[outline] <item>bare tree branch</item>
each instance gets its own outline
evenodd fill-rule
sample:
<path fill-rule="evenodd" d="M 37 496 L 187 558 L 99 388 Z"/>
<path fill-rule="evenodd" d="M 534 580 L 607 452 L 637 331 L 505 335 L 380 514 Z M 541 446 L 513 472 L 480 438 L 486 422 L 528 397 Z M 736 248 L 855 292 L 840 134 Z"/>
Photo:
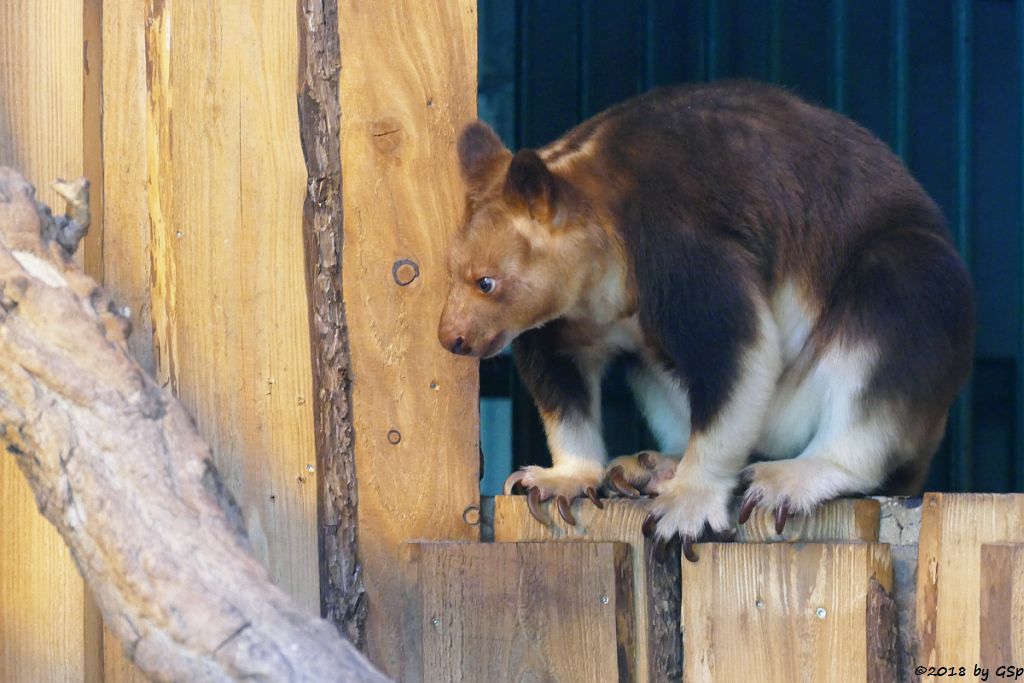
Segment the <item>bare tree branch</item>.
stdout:
<path fill-rule="evenodd" d="M 161 390 L 130 356 L 126 344 L 128 325 L 104 291 L 69 258 L 85 231 L 87 216 L 87 184 L 64 184 L 60 191 L 69 201 L 69 216 L 56 218 L 34 198 L 34 189 L 14 171 L 0 167 L 0 447 L 15 458 L 34 491 L 41 512 L 55 525 L 69 546 L 111 629 L 126 645 L 130 658 L 154 680 L 381 681 L 386 680 L 327 623 L 303 612 L 269 580 L 266 570 L 250 555 L 237 510 L 215 472 L 210 451 L 181 405 Z"/>

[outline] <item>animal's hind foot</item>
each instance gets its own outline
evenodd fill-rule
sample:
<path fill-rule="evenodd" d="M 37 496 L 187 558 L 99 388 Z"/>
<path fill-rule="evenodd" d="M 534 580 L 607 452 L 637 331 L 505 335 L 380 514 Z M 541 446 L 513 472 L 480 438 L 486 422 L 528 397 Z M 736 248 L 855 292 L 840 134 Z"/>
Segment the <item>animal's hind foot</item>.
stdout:
<path fill-rule="evenodd" d="M 605 472 L 603 488 L 611 494 L 634 498 L 644 495 L 654 496 L 657 485 L 672 478 L 679 463 L 678 458 L 663 455 L 657 452 L 647 450 L 636 454 L 617 457 L 610 462 Z"/>
<path fill-rule="evenodd" d="M 781 535 L 791 514 L 806 515 L 823 503 L 845 494 L 857 492 L 862 487 L 855 484 L 856 477 L 850 472 L 829 461 L 818 458 L 797 458 L 787 460 L 763 462 L 751 464 L 743 471 L 743 477 L 749 484 L 740 506 L 738 520 L 741 525 L 748 520 L 755 507 L 765 508 L 774 512 L 776 533 Z"/>

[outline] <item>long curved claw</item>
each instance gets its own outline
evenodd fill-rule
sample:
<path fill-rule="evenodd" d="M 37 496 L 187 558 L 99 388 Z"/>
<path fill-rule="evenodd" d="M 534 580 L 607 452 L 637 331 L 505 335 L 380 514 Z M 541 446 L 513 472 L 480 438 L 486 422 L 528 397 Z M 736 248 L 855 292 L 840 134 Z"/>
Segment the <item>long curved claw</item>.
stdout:
<path fill-rule="evenodd" d="M 781 535 L 785 528 L 786 523 L 790 514 L 790 510 L 788 504 L 783 501 L 775 511 L 775 528 L 776 534 Z"/>
<path fill-rule="evenodd" d="M 548 514 L 541 506 L 541 495 L 539 489 L 532 487 L 529 491 L 527 500 L 530 513 L 535 519 L 546 526 L 551 526 L 551 520 Z"/>
<path fill-rule="evenodd" d="M 648 513 L 643 522 L 641 530 L 645 538 L 650 538 L 656 529 L 658 519 L 654 513 Z"/>
<path fill-rule="evenodd" d="M 637 456 L 637 461 L 644 469 L 651 470 L 655 469 L 657 465 L 656 459 L 650 452 L 644 451 Z"/>
<path fill-rule="evenodd" d="M 685 535 L 682 542 L 682 547 L 683 553 L 687 560 L 691 562 L 698 562 L 698 556 L 693 548 L 694 538 Z"/>
<path fill-rule="evenodd" d="M 603 510 L 604 506 L 603 502 L 599 498 L 596 489 L 592 486 L 588 486 L 585 491 L 586 495 L 599 510 Z"/>
<path fill-rule="evenodd" d="M 621 466 L 616 466 L 611 469 L 608 475 L 608 483 L 621 495 L 631 498 L 639 498 L 642 493 L 625 480 L 624 472 Z"/>
<path fill-rule="evenodd" d="M 576 521 L 571 511 L 570 503 L 567 497 L 560 495 L 555 498 L 555 503 L 560 516 L 569 526 L 576 526 Z"/>
<path fill-rule="evenodd" d="M 516 487 L 522 488 L 522 480 L 525 476 L 526 472 L 522 470 L 518 470 L 512 473 L 505 481 L 503 487 L 503 491 L 504 495 L 512 495 L 515 491 Z"/>
<path fill-rule="evenodd" d="M 738 518 L 738 523 L 742 525 L 748 521 L 752 513 L 758 502 L 758 498 L 753 496 L 745 497 L 740 508 Z"/>

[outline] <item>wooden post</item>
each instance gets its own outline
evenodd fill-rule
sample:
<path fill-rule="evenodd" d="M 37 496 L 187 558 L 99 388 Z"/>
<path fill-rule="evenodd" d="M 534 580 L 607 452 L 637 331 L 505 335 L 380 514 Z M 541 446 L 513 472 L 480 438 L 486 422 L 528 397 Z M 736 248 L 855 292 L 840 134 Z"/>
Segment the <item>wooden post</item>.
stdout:
<path fill-rule="evenodd" d="M 401 666 L 401 603 L 411 589 L 399 568 L 399 544 L 410 539 L 473 540 L 479 535 L 463 518 L 464 510 L 479 503 L 478 383 L 476 362 L 449 354 L 438 344 L 436 330 L 445 291 L 445 249 L 464 212 L 463 191 L 455 154 L 456 137 L 463 125 L 476 116 L 476 9 L 474 0 L 420 1 L 340 0 L 338 16 L 341 40 L 341 150 L 344 202 L 343 287 L 354 381 L 352 395 L 358 487 L 359 550 L 367 592 L 367 648 L 372 660 L 393 676 Z"/>
<path fill-rule="evenodd" d="M 917 579 L 917 615 L 920 644 L 919 664 L 927 666 L 939 666 L 963 663 L 970 667 L 982 657 L 980 634 L 982 579 L 981 547 L 986 543 L 1024 543 L 1024 495 L 968 494 L 929 494 L 924 496 L 920 534 Z M 940 676 L 921 680 L 943 680 Z"/>
<path fill-rule="evenodd" d="M 757 681 L 788 683 L 795 681 L 866 681 L 886 683 L 896 680 L 896 627 L 888 546 L 877 544 L 738 544 L 704 544 L 698 563 L 683 562 L 683 624 L 685 643 L 685 681 Z"/>
<path fill-rule="evenodd" d="M 598 510 L 588 501 L 575 501 L 572 510 L 578 524 L 572 528 L 552 512 L 553 526 L 547 528 L 530 515 L 523 496 L 500 496 L 495 498 L 493 525 L 495 541 L 531 541 L 564 539 L 625 542 L 631 546 L 636 609 L 637 637 L 636 679 L 643 681 L 677 681 L 682 674 L 682 643 L 679 627 L 680 603 L 678 563 L 653 561 L 651 544 L 641 534 L 641 524 L 648 510 L 647 501 L 618 499 L 606 501 L 604 510 Z M 758 510 L 740 530 L 737 540 L 741 542 L 761 542 L 771 540 L 804 541 L 877 541 L 879 526 L 879 503 L 873 499 L 833 501 L 811 517 L 793 517 L 781 538 L 775 535 L 770 513 Z"/>
<path fill-rule="evenodd" d="M 239 500 L 256 553 L 268 568 L 272 579 L 311 613 L 320 613 L 318 506 L 319 463 L 315 440 L 313 379 L 303 222 L 307 178 L 296 99 L 300 28 L 294 2 L 209 3 L 129 0 L 103 5 L 104 175 L 106 182 L 105 278 L 114 299 L 131 307 L 136 328 L 132 350 L 187 407 L 213 449 L 228 486 Z M 105 648 L 108 675 L 121 681 L 131 678 L 115 644 Z"/>
<path fill-rule="evenodd" d="M 430 682 L 540 680 L 579 681 L 633 681 L 633 628 L 632 581 L 628 545 L 619 543 L 503 543 L 499 544 L 421 543 L 409 545 L 407 556 L 413 566 L 418 588 L 405 598 L 415 604 L 408 613 L 416 618 L 408 624 L 421 656 L 422 670 L 403 679 Z"/>
<path fill-rule="evenodd" d="M 1006 665 L 1024 666 L 1024 544 L 983 544 L 981 548 L 980 625 L 981 665 L 993 670 Z"/>
<path fill-rule="evenodd" d="M 91 64 L 88 75 L 82 58 L 96 55 L 87 43 L 95 26 L 95 2 L 52 0 L 22 0 L 0 3 L 0 165 L 16 166 L 37 185 L 40 200 L 63 206 L 49 184 L 58 177 L 75 178 L 96 161 L 90 139 L 98 139 L 98 119 L 86 116 L 83 107 L 90 105 L 90 116 L 100 88 Z M 99 619 L 63 541 L 42 515 L 12 458 L 0 454 L 0 681 L 95 681 L 99 671 Z M 95 274 L 95 264 L 90 258 L 95 240 L 89 240 L 85 250 L 86 263 Z"/>

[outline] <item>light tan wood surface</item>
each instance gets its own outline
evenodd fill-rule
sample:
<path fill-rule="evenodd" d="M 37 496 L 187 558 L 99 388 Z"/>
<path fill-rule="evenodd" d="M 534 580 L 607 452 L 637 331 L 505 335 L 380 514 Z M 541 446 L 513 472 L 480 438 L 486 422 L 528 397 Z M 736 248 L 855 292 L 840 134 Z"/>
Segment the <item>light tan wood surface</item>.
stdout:
<path fill-rule="evenodd" d="M 551 680 L 570 682 L 599 681 L 625 681 L 632 680 L 633 618 L 629 548 L 624 544 L 600 543 L 505 543 L 489 544 L 417 543 L 408 551 L 419 583 L 419 633 L 422 640 L 422 681 L 442 683 L 492 681 Z"/>
<path fill-rule="evenodd" d="M 82 0 L 11 0 L 0 3 L 0 166 L 16 167 L 36 186 L 38 198 L 61 208 L 65 205 L 49 185 L 57 177 L 76 178 L 85 170 L 85 135 L 87 131 L 83 109 L 86 98 L 83 55 L 85 13 Z M 0 682 L 81 681 L 98 671 L 99 657 L 95 641 L 91 649 L 86 647 L 86 631 L 98 631 L 96 610 L 90 610 L 83 583 L 60 536 L 38 512 L 37 505 L 10 455 L 0 452 L 0 669 Z"/>
<path fill-rule="evenodd" d="M 917 619 L 920 642 L 919 661 L 923 666 L 973 666 L 981 657 L 980 620 L 989 616 L 981 611 L 982 571 L 981 552 L 983 544 L 1024 542 L 1024 494 L 943 494 L 927 493 L 924 497 L 918 552 L 917 581 Z M 925 681 L 944 679 L 941 677 L 923 677 Z"/>
<path fill-rule="evenodd" d="M 893 588 L 887 545 L 858 543 L 738 544 L 705 544 L 698 563 L 683 562 L 683 613 L 685 681 L 726 683 L 751 681 L 785 683 L 831 681 L 874 681 L 888 683 L 895 678 L 895 612 L 889 595 L 881 629 L 875 607 Z M 890 658 L 879 668 L 880 649 Z"/>
<path fill-rule="evenodd" d="M 495 541 L 528 541 L 562 539 L 627 542 L 632 548 L 638 650 L 636 675 L 638 680 L 677 680 L 681 672 L 681 657 L 672 648 L 678 649 L 679 634 L 671 620 L 673 615 L 678 619 L 678 612 L 665 603 L 678 599 L 678 574 L 674 568 L 652 561 L 650 544 L 641 534 L 641 525 L 648 511 L 647 500 L 612 499 L 604 501 L 605 510 L 598 510 L 588 499 L 573 502 L 572 512 L 577 522 L 576 527 L 570 527 L 551 509 L 552 526 L 546 527 L 530 515 L 524 496 L 497 496 L 495 500 L 493 527 Z M 877 541 L 879 525 L 879 502 L 871 499 L 845 499 L 826 503 L 812 517 L 796 516 L 791 519 L 781 537 L 775 534 L 773 518 L 769 511 L 756 510 L 746 524 L 740 527 L 737 539 L 742 542 L 769 540 L 802 541 Z"/>
<path fill-rule="evenodd" d="M 133 311 L 132 351 L 188 408 L 214 449 L 218 466 L 242 508 L 254 549 L 275 581 L 311 613 L 319 613 L 317 477 L 312 414 L 312 382 L 302 228 L 305 173 L 295 103 L 298 44 L 294 6 L 271 2 L 203 4 L 135 0 L 106 4 L 103 15 L 105 196 L 104 275 L 113 296 Z M 135 680 L 116 643 L 105 647 L 108 676 L 117 681 Z"/>
<path fill-rule="evenodd" d="M 1006 665 L 1024 666 L 1024 544 L 983 544 L 981 548 L 980 621 L 980 663 L 992 671 Z"/>
<path fill-rule="evenodd" d="M 341 37 L 341 148 L 344 207 L 343 285 L 354 379 L 353 400 L 360 552 L 368 596 L 367 644 L 371 659 L 391 674 L 400 668 L 400 600 L 411 589 L 396 569 L 400 542 L 413 539 L 475 539 L 478 531 L 463 520 L 463 510 L 479 501 L 478 381 L 476 361 L 451 355 L 437 341 L 437 325 L 446 289 L 445 248 L 458 226 L 464 207 L 455 151 L 456 134 L 476 113 L 476 13 L 474 0 L 374 2 L 341 0 L 338 19 Z M 403 287 L 391 275 L 397 261 L 413 260 L 420 274 Z"/>

